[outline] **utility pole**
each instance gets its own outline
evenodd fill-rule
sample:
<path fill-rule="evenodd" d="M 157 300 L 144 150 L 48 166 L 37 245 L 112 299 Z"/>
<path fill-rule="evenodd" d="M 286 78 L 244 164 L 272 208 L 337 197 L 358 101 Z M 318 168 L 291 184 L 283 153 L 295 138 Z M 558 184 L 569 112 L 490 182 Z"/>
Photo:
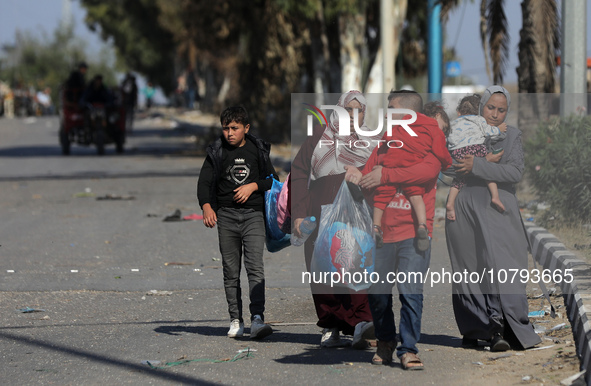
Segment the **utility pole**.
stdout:
<path fill-rule="evenodd" d="M 393 52 L 394 42 L 394 33 L 393 0 L 380 0 L 380 25 L 381 29 L 380 33 L 381 37 L 381 47 L 383 59 L 382 64 L 382 71 L 383 75 L 382 84 L 382 92 L 387 94 L 395 87 L 394 56 Z"/>
<path fill-rule="evenodd" d="M 62 0 L 62 18 L 61 22 L 63 30 L 68 30 L 72 25 L 71 0 Z"/>
<path fill-rule="evenodd" d="M 436 1 L 438 0 L 428 0 L 428 85 L 429 99 L 432 100 L 440 99 L 440 95 L 442 90 L 442 73 L 443 69 L 442 38 L 442 29 L 440 20 L 441 4 Z"/>
<path fill-rule="evenodd" d="M 562 0 L 561 43 L 561 70 L 560 81 L 561 95 L 560 114 L 562 117 L 576 112 L 581 107 L 587 108 L 587 100 L 586 73 L 587 69 L 586 50 L 587 45 L 586 40 L 586 24 L 587 0 Z"/>

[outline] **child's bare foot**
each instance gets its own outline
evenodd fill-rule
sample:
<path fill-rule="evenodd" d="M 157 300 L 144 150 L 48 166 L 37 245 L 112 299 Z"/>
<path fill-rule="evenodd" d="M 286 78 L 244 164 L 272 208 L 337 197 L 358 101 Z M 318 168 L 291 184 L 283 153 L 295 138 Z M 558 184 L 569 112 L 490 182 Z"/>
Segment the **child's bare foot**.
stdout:
<path fill-rule="evenodd" d="M 503 204 L 500 199 L 493 198 L 492 200 L 491 198 L 491 203 L 496 207 L 498 211 L 502 213 L 506 210 Z"/>
<path fill-rule="evenodd" d="M 374 225 L 373 229 L 374 233 L 374 237 L 376 246 L 376 248 L 382 248 L 384 243 L 383 242 L 383 232 L 380 226 L 376 225 Z"/>
<path fill-rule="evenodd" d="M 426 224 L 419 224 L 417 231 L 417 248 L 420 252 L 425 251 L 429 248 L 430 244 L 428 234 L 428 230 Z"/>
<path fill-rule="evenodd" d="M 455 212 L 455 208 L 452 206 L 446 206 L 446 218 L 451 221 L 455 221 L 456 219 Z"/>

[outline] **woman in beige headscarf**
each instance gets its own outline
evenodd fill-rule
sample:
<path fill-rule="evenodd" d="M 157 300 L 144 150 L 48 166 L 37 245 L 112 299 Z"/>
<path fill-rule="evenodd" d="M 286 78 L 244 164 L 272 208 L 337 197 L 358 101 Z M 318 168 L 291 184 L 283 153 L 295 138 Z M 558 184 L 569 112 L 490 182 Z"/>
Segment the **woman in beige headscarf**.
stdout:
<path fill-rule="evenodd" d="M 358 111 L 358 127 L 366 131 L 365 123 L 366 99 L 359 91 L 350 91 L 340 97 L 337 105 L 346 109 L 350 115 L 350 134 L 345 136 L 339 135 L 339 120 L 336 111 L 332 112 L 329 125 L 323 129 L 319 127 L 302 145 L 292 164 L 291 175 L 291 215 L 294 220 L 293 232 L 297 235 L 299 225 L 306 216 L 315 216 L 320 223 L 321 205 L 332 203 L 345 177 L 345 166 L 364 166 L 380 136 L 361 138 L 354 129 L 354 108 Z M 336 347 L 345 345 L 349 342 L 340 339 L 340 333 L 353 336 L 353 347 L 363 349 L 367 347 L 367 338 L 373 337 L 373 324 L 366 293 L 352 291 L 348 293 L 335 293 L 327 285 L 311 283 L 311 290 L 318 318 L 317 326 L 322 327 L 321 347 Z M 313 244 L 318 232 L 317 228 L 304 245 L 306 266 L 309 271 L 313 252 Z M 357 147 L 343 145 L 364 139 L 371 145 Z M 335 146 L 318 145 L 322 139 L 322 144 L 334 143 Z M 336 147 L 336 142 L 342 145 Z"/>

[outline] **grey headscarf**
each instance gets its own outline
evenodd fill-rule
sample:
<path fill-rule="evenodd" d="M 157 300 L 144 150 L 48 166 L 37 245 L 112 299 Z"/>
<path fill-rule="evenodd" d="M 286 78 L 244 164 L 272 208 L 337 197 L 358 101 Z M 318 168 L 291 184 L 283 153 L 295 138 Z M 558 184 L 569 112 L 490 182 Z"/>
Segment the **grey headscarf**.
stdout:
<path fill-rule="evenodd" d="M 484 106 L 490 98 L 494 93 L 502 93 L 506 97 L 507 103 L 507 113 L 510 107 L 511 102 L 510 93 L 503 87 L 498 85 L 494 85 L 487 88 L 484 92 L 481 98 L 479 109 L 480 115 L 482 115 Z"/>

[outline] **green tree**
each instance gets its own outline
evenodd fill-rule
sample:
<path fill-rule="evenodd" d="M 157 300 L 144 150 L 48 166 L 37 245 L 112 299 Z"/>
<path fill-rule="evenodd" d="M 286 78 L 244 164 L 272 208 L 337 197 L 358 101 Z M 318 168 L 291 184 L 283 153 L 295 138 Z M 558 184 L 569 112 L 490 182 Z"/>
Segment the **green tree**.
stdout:
<path fill-rule="evenodd" d="M 379 0 L 255 0 L 247 2 L 236 0 L 215 1 L 167 0 L 81 0 L 88 11 L 86 22 L 107 40 L 112 39 L 118 55 L 128 67 L 143 74 L 168 91 L 172 91 L 176 79 L 185 69 L 196 69 L 207 87 L 203 105 L 215 112 L 228 104 L 243 103 L 253 114 L 255 127 L 271 140 L 286 140 L 289 136 L 290 94 L 296 92 L 342 92 L 354 87 L 363 91 L 369 81 L 370 69 L 374 66 L 379 44 Z M 415 31 L 412 25 L 407 25 L 409 33 L 401 35 L 409 45 L 418 40 L 421 44 L 415 45 L 422 55 L 422 60 L 413 73 L 427 70 L 424 52 L 426 29 L 422 26 Z M 403 8 L 399 24 L 406 15 L 407 0 L 398 0 L 394 3 Z M 417 65 L 416 56 L 401 62 L 404 68 Z M 418 14 L 421 7 L 413 2 L 408 14 Z M 424 15 L 410 19 L 412 24 L 419 18 L 424 25 Z M 419 0 L 419 4 L 426 4 L 426 0 Z"/>
<path fill-rule="evenodd" d="M 175 43 L 171 34 L 159 24 L 160 12 L 159 1 L 150 0 L 80 0 L 87 11 L 86 22 L 91 30 L 100 32 L 101 37 L 106 41 L 112 41 L 119 59 L 128 67 L 144 75 L 150 80 L 162 87 L 166 91 L 174 90 L 174 63 Z"/>
<path fill-rule="evenodd" d="M 107 85 L 116 85 L 116 75 L 109 54 L 105 50 L 96 60 L 86 60 L 85 42 L 74 37 L 72 28 L 59 28 L 54 31 L 53 36 L 49 37 L 36 38 L 32 34 L 17 32 L 14 46 L 2 48 L 4 59 L 0 68 L 0 79 L 6 81 L 13 87 L 31 87 L 38 90 L 50 87 L 52 91 L 51 95 L 54 103 L 59 102 L 59 89 L 79 61 L 85 60 L 88 62 L 90 68 L 89 75 L 102 73 Z"/>
<path fill-rule="evenodd" d="M 538 125 L 534 134 L 525 143 L 525 149 L 528 155 L 526 159 L 526 169 L 528 178 L 538 195 L 540 200 L 551 206 L 546 219 L 554 215 L 555 221 L 553 225 L 575 224 L 579 223 L 586 224 L 591 222 L 591 153 L 588 149 L 591 145 L 591 117 L 570 116 L 566 118 L 553 118 L 542 122 Z"/>

